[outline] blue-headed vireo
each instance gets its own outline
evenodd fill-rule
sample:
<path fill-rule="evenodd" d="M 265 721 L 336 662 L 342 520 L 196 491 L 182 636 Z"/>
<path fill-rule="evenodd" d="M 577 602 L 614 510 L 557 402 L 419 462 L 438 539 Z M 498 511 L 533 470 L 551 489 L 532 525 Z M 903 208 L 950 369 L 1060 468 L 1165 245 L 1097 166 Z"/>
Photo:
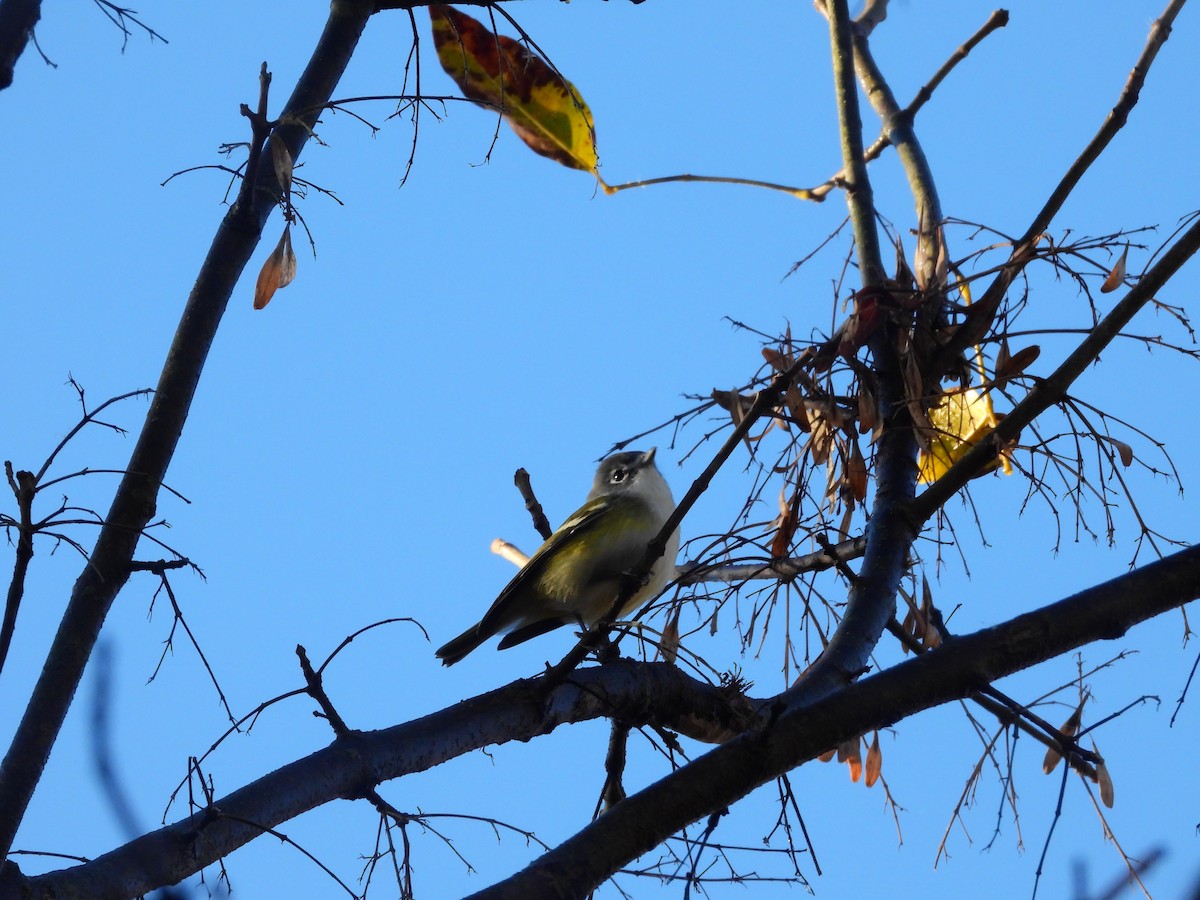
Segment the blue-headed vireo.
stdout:
<path fill-rule="evenodd" d="M 505 649 L 569 623 L 592 626 L 609 611 L 620 593 L 622 577 L 642 560 L 650 541 L 655 538 L 675 507 L 670 488 L 654 464 L 655 448 L 645 452 L 623 452 L 602 460 L 585 503 L 552 534 L 503 590 L 479 622 L 435 652 L 445 665 L 454 664 L 497 633 L 506 632 L 497 649 Z M 654 563 L 646 583 L 618 612 L 622 617 L 658 594 L 672 578 L 679 546 L 679 533 L 676 529 L 667 542 L 664 554 Z"/>

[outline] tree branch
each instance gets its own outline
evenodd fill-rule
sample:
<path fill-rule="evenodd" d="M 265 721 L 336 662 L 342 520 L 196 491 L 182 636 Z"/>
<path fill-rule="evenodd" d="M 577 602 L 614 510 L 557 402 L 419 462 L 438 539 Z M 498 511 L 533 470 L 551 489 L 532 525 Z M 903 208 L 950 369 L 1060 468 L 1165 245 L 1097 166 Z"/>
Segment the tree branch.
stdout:
<path fill-rule="evenodd" d="M 883 129 L 895 147 L 913 195 L 919 224 L 916 263 L 914 267 L 918 285 L 923 289 L 930 284 L 942 288 L 937 261 L 942 258 L 941 271 L 944 276 L 944 256 L 938 237 L 942 219 L 942 209 L 931 170 L 913 126 L 913 120 L 899 105 L 891 89 L 871 54 L 867 34 L 856 27 L 853 32 L 854 63 L 864 91 L 882 121 Z"/>
<path fill-rule="evenodd" d="M 41 0 L 0 0 L 0 91 L 8 87 L 13 83 L 15 65 L 26 47 L 40 18 Z"/>
<path fill-rule="evenodd" d="M 777 719 L 706 754 L 610 809 L 606 814 L 511 878 L 476 894 L 474 898 L 572 898 L 586 895 L 612 874 L 683 827 L 737 801 L 753 790 L 844 740 L 887 726 L 919 711 L 967 696 L 978 687 L 1093 641 L 1119 638 L 1133 625 L 1200 597 L 1200 546 L 1195 546 L 998 626 L 951 640 L 936 650 L 861 681 L 806 708 L 781 713 Z"/>
<path fill-rule="evenodd" d="M 544 695 L 541 678 L 520 681 L 412 722 L 373 732 L 350 732 L 328 746 L 212 803 L 210 807 L 80 866 L 27 878 L 10 862 L 0 873 L 0 900 L 20 898 L 126 898 L 178 881 L 286 820 L 335 799 L 358 797 L 380 782 L 425 770 L 487 745 L 529 740 L 565 724 L 608 716 L 630 724 L 652 722 L 689 733 L 738 730 L 742 734 L 610 809 L 603 817 L 514 877 L 476 896 L 491 897 L 582 897 L 621 867 L 688 824 L 736 801 L 753 789 L 851 737 L 892 724 L 921 710 L 966 696 L 997 679 L 1097 640 L 1120 638 L 1131 627 L 1200 596 L 1200 546 L 1193 547 L 995 627 L 952 639 L 939 648 L 861 681 L 804 709 L 788 712 L 770 700 L 732 702 L 727 691 L 697 682 L 667 664 L 624 661 L 574 672 L 571 681 Z M 759 711 L 759 719 L 745 717 L 751 709 Z"/>
<path fill-rule="evenodd" d="M 910 516 L 914 523 L 924 522 L 1004 449 L 1017 440 L 1020 432 L 1045 410 L 1065 397 L 1070 386 L 1095 360 L 1103 349 L 1115 339 L 1136 313 L 1152 300 L 1182 266 L 1200 250 L 1200 219 L 1199 217 L 1153 267 L 1141 276 L 1136 285 L 1089 333 L 1079 345 L 1049 377 L 1041 381 L 1005 418 L 997 427 L 967 453 L 910 505 Z"/>
<path fill-rule="evenodd" d="M 838 116 L 847 201 L 853 228 L 862 285 L 866 287 L 881 284 L 885 277 L 881 259 L 872 190 L 863 149 L 861 119 L 854 73 L 851 27 L 846 0 L 828 0 L 825 11 L 829 21 L 835 93 Z"/>
<path fill-rule="evenodd" d="M 896 595 L 917 530 L 907 518 L 907 505 L 915 494 L 917 449 L 896 347 L 898 323 L 886 321 L 869 341 L 877 382 L 877 396 L 886 422 L 877 446 L 875 477 L 876 485 L 860 576 L 851 584 L 845 614 L 820 658 L 784 696 L 787 706 L 794 708 L 831 694 L 857 678 L 866 670 L 871 652 L 894 613 Z M 870 187 L 862 152 L 861 133 L 852 61 L 850 24 L 845 0 L 829 0 L 825 8 L 830 24 L 844 163 L 854 187 L 847 193 L 864 287 L 880 287 L 884 279 Z"/>
<path fill-rule="evenodd" d="M 1065 174 L 1024 234 L 1015 244 L 1008 260 L 971 311 L 966 320 L 943 348 L 932 371 L 937 372 L 949 371 L 967 348 L 980 342 L 986 335 L 1007 289 L 1024 269 L 1036 256 L 1036 246 L 1043 233 L 1089 168 L 1125 124 L 1131 111 L 1136 104 L 1150 68 L 1162 46 L 1169 37 L 1173 22 L 1187 0 L 1170 0 L 1162 15 L 1152 24 L 1146 44 L 1133 68 L 1117 101 L 1099 130 Z"/>
<path fill-rule="evenodd" d="M 724 689 L 698 682 L 665 663 L 622 662 L 573 672 L 572 681 L 545 694 L 542 679 L 522 680 L 411 722 L 371 733 L 348 730 L 323 750 L 284 766 L 171 825 L 148 834 L 81 866 L 26 878 L 10 863 L 0 871 L 0 898 L 83 898 L 98 900 L 134 897 L 189 876 L 276 826 L 318 806 L 340 798 L 359 798 L 380 782 L 425 770 L 486 746 L 548 734 L 561 725 L 611 716 L 634 726 L 651 722 L 688 733 L 692 724 L 706 731 L 705 738 L 731 737 L 743 731 L 753 719 L 748 702 Z"/>
<path fill-rule="evenodd" d="M 210 347 L 233 290 L 259 239 L 279 193 L 269 155 L 256 180 L 245 188 L 220 225 L 188 299 L 140 435 L 90 559 L 77 580 L 45 664 L 16 733 L 0 767 L 0 857 L 6 856 L 60 729 L 111 604 L 129 577 L 131 560 L 143 528 L 154 515 L 157 495 L 183 428 Z M 375 6 L 368 0 L 335 0 L 321 38 L 285 109 L 272 140 L 284 140 L 293 159 L 298 159 L 315 123 L 315 113 L 304 116 L 298 111 L 318 108 L 329 99 Z"/>

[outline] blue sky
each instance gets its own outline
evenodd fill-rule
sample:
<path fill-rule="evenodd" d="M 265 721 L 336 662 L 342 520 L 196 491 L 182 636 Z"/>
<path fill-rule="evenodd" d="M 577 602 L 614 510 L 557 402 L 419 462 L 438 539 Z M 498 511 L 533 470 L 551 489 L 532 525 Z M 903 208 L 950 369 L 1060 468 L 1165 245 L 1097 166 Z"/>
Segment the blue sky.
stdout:
<path fill-rule="evenodd" d="M 254 271 L 242 280 L 215 345 L 167 482 L 192 502 L 162 496 L 158 536 L 201 565 L 208 579 L 178 574 L 172 584 L 236 714 L 301 684 L 294 646 L 322 659 L 346 635 L 383 617 L 413 616 L 430 632 L 395 624 L 361 637 L 329 671 L 329 691 L 352 727 L 373 728 L 411 719 L 534 672 L 569 648 L 564 632 L 498 655 L 486 647 L 452 670 L 437 665 L 432 649 L 476 619 L 513 572 L 487 548 L 500 535 L 532 551 L 536 541 L 510 476 L 525 465 L 552 520 L 562 520 L 584 497 L 597 456 L 688 406 L 682 395 L 742 385 L 761 363 L 756 338 L 730 328 L 726 315 L 765 331 L 828 329 L 842 248 L 825 251 L 790 279 L 783 276 L 845 217 L 839 195 L 819 206 L 748 188 L 676 184 L 604 197 L 586 176 L 533 155 L 486 111 L 453 102 L 422 118 L 414 172 L 400 189 L 413 129 L 385 103 L 353 108 L 383 128 L 376 136 L 347 114 L 327 115 L 299 174 L 337 193 L 344 206 L 314 193 L 299 207 L 318 244 L 316 259 L 298 238 L 299 275 L 262 313 L 251 310 Z M 96 10 L 46 7 L 37 37 L 54 70 L 28 51 L 2 101 L 8 109 L 0 271 L 6 314 L 0 455 L 33 470 L 79 415 L 68 373 L 94 402 L 154 383 L 181 308 L 222 212 L 226 177 L 202 171 L 160 183 L 184 167 L 224 162 L 216 146 L 248 138 L 237 104 L 254 102 L 261 61 L 274 72 L 273 112 L 291 88 L 323 23 L 324 4 L 145 4 L 138 13 L 171 42 L 121 38 Z M 603 176 L 611 183 L 690 171 L 813 186 L 839 168 L 825 26 L 809 5 L 705 3 L 513 3 L 509 9 L 583 93 L 595 116 Z M 917 122 L 948 215 L 1019 233 L 1112 106 L 1160 8 L 1147 2 L 1013 5 L 1011 25 L 988 39 L 941 87 Z M 935 850 L 981 747 L 961 709 L 948 707 L 910 719 L 881 737 L 903 843 L 878 787 L 868 792 L 835 764 L 806 766 L 791 776 L 824 873 L 803 868 L 820 896 L 1028 894 L 1059 792 L 1031 740 L 1017 743 L 1020 833 L 1008 817 L 989 851 L 1000 791 L 990 774 L 935 872 Z M 1176 614 L 1083 652 L 1088 668 L 1127 650 L 1138 652 L 1090 680 L 1099 716 L 1150 693 L 1160 696 L 1097 733 L 1118 793 L 1108 821 L 1131 856 L 1161 845 L 1168 855 L 1146 881 L 1158 897 L 1180 896 L 1194 883 L 1200 778 L 1189 762 L 1198 723 L 1194 701 L 1167 724 L 1196 652 Z M 183 640 L 148 685 L 172 619 L 149 576 L 128 585 L 105 626 L 115 665 L 114 748 L 144 828 L 160 821 L 169 791 L 227 725 L 203 667 Z M 1024 483 L 992 476 L 972 488 L 989 546 L 981 547 L 969 508 L 950 503 L 971 577 L 952 554 L 933 590 L 960 632 L 985 626 L 1127 570 L 1137 522 L 1120 508 L 1115 546 L 1075 539 L 1068 514 L 1057 553 L 1052 516 L 1035 501 L 1022 511 Z M 1082 235 L 1157 223 L 1160 237 L 1196 205 L 1194 82 L 1200 20 L 1191 8 L 1182 13 L 1130 121 L 1054 223 Z M 382 790 L 399 809 L 499 817 L 554 844 L 586 823 L 602 781 L 606 728 L 594 724 L 470 756 Z M 1200 464 L 1186 392 L 1195 364 L 1125 342 L 1080 380 L 1076 393 L 1164 440 L 1188 488 Z M 17 846 L 97 856 L 123 839 L 95 783 L 89 745 L 90 670 Z M 896 1 L 872 46 L 903 102 L 992 11 L 976 3 Z M 67 547 L 39 546 L 13 651 L 0 681 L 0 731 L 7 736 L 29 691 L 81 560 Z M 536 855 L 523 839 L 460 820 L 440 819 L 475 875 L 432 834 L 414 834 L 417 896 L 452 897 L 489 885 Z M 291 700 L 217 752 L 206 767 L 223 794 L 331 739 L 306 700 Z M 1097 889 L 1122 871 L 1085 794 L 1072 779 L 1045 869 L 1041 896 L 1065 896 L 1079 862 Z M 236 853 L 226 863 L 240 896 L 340 896 L 339 889 L 294 850 L 267 838 Z M 352 883 L 375 832 L 370 808 L 341 802 L 281 827 Z M 399 93 L 411 36 L 407 16 L 393 11 L 372 22 L 337 96 Z M 1174 484 L 1131 469 L 1141 515 L 1172 537 L 1194 542 L 1197 518 Z M 740 450 L 684 525 L 685 538 L 725 528 L 750 480 Z M 1085 326 L 1086 300 L 1045 271 L 1035 274 L 1027 327 Z M 740 665 L 762 694 L 782 688 L 778 637 L 757 658 L 737 656 L 731 639 L 698 637 L 694 648 L 722 667 Z M 133 440 L 95 429 L 68 448 L 56 470 L 122 467 Z M 708 459 L 705 449 L 679 464 L 710 421 L 679 436 L 655 435 L 661 467 L 680 497 Z M 893 154 L 870 166 L 880 211 L 903 229 L 914 225 L 913 207 Z M 770 787 L 738 807 L 718 837 L 753 846 L 773 827 Z M 1006 692 L 1027 701 L 1075 676 L 1066 658 L 1004 682 Z M 106 510 L 115 480 L 99 474 L 69 485 L 71 503 Z M 426 13 L 418 11 L 425 91 L 455 92 L 433 57 Z M 1190 307 L 1200 285 L 1200 266 L 1192 261 L 1161 300 Z M 660 758 L 636 744 L 628 787 L 663 775 Z M 1188 341 L 1167 316 L 1144 313 L 1130 330 Z M 1046 375 L 1072 344 L 1047 337 L 1034 373 Z M 109 418 L 136 433 L 146 402 L 127 400 Z M 621 884 L 637 897 L 680 894 L 625 877 Z M 975 247 L 964 228 L 950 234 L 954 257 Z M 252 265 L 255 270 L 279 236 L 276 216 Z M 1149 254 L 1133 250 L 1129 269 L 1139 272 Z"/>

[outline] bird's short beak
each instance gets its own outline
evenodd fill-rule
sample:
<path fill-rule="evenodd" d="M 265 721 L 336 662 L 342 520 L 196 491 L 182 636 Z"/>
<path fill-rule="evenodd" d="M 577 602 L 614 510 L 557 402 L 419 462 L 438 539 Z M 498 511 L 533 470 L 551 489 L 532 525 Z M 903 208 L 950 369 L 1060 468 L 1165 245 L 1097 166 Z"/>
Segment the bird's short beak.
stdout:
<path fill-rule="evenodd" d="M 642 455 L 642 465 L 644 466 L 652 464 L 656 453 L 657 447 L 652 447 Z"/>

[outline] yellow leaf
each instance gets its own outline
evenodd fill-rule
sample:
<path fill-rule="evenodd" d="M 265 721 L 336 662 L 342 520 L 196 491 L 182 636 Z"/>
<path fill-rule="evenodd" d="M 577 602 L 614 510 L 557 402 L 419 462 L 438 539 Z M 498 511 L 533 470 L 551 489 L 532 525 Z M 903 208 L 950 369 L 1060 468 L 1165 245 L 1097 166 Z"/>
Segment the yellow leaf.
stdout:
<path fill-rule="evenodd" d="M 516 39 L 492 33 L 475 19 L 445 5 L 431 5 L 429 9 L 435 46 L 441 64 L 466 97 L 485 107 L 500 111 L 520 138 L 535 152 L 572 168 L 595 172 L 597 161 L 594 128 L 591 113 L 578 91 L 544 60 Z"/>
<path fill-rule="evenodd" d="M 269 303 L 277 289 L 285 287 L 294 279 L 296 272 L 296 261 L 290 239 L 290 225 L 287 225 L 275 249 L 264 263 L 257 278 L 254 301 L 254 309 L 262 309 Z"/>
<path fill-rule="evenodd" d="M 929 410 L 927 415 L 932 431 L 926 434 L 929 449 L 922 449 L 919 459 L 919 480 L 923 483 L 931 483 L 939 478 L 977 443 L 993 430 L 1000 417 L 993 413 L 986 397 L 973 389 L 967 389 L 946 394 L 939 405 Z M 984 471 L 991 471 L 1002 464 L 1009 473 L 1008 461 L 999 456 Z"/>

